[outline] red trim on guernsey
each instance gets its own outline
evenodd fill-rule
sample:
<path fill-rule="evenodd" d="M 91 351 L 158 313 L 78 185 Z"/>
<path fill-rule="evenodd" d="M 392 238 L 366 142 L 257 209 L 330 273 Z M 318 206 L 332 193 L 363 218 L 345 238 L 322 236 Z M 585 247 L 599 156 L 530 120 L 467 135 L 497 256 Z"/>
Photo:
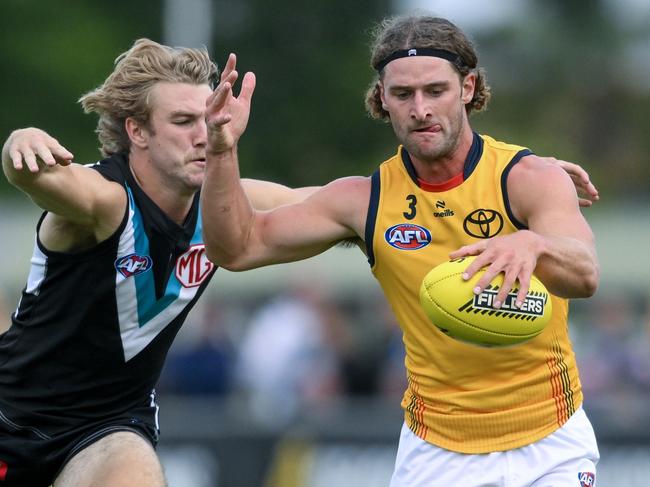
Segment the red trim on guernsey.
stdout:
<path fill-rule="evenodd" d="M 456 187 L 463 183 L 464 179 L 463 173 L 461 172 L 447 181 L 440 183 L 430 183 L 418 178 L 418 184 L 420 188 L 426 191 L 433 192 L 440 192 L 447 191 Z"/>
<path fill-rule="evenodd" d="M 0 461 L 0 481 L 4 481 L 6 480 L 6 476 L 8 469 L 8 464 L 3 461 Z"/>

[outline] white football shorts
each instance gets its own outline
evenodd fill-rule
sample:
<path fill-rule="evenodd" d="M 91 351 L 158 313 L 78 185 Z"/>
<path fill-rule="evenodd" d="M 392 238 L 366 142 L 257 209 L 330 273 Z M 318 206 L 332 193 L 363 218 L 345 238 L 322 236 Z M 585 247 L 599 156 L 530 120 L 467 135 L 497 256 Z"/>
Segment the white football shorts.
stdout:
<path fill-rule="evenodd" d="M 581 407 L 562 427 L 550 435 L 532 444 L 512 450 L 482 454 L 464 454 L 443 449 L 426 442 L 417 436 L 404 424 L 402 428 L 396 459 L 395 469 L 389 487 L 594 487 L 596 479 L 596 465 L 600 457 L 593 428 L 584 411 Z"/>

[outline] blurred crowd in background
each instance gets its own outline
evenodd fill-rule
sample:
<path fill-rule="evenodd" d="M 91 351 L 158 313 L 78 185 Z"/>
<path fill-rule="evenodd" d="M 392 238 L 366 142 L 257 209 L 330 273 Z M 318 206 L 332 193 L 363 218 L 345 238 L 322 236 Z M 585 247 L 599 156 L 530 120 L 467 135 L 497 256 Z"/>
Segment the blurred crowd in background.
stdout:
<path fill-rule="evenodd" d="M 191 314 L 171 350 L 157 390 L 164 396 L 171 395 L 214 398 L 236 398 L 248 405 L 250 415 L 260 423 L 281 427 L 303 410 L 316 406 L 322 408 L 343 398 L 383 398 L 398 404 L 406 385 L 401 333 L 383 297 L 378 294 L 342 298 L 323 288 L 296 285 L 278 286 L 277 293 L 238 299 L 220 299 L 214 294 L 207 295 Z M 587 300 L 572 300 L 571 332 L 579 364 L 586 405 L 607 398 L 608 406 L 627 413 L 620 418 L 634 423 L 634 398 L 645 397 L 650 393 L 650 309 L 647 299 L 608 294 Z M 8 324 L 10 309 L 5 301 L 0 317 L 0 324 L 5 328 Z"/>
<path fill-rule="evenodd" d="M 311 405 L 322 405 L 343 396 L 387 397 L 399 404 L 406 385 L 402 337 L 392 313 L 381 294 L 352 300 L 338 298 L 323 289 L 301 287 L 288 289 L 254 302 L 221 301 L 215 298 L 207 299 L 191 317 L 171 351 L 159 388 L 162 393 L 200 395 L 241 395 L 247 400 L 253 415 L 260 421 L 289 421 L 292 415 Z M 573 300 L 570 326 L 587 404 L 605 397 L 624 406 L 630 398 L 650 394 L 650 308 L 647 300 L 607 294 L 587 301 Z"/>

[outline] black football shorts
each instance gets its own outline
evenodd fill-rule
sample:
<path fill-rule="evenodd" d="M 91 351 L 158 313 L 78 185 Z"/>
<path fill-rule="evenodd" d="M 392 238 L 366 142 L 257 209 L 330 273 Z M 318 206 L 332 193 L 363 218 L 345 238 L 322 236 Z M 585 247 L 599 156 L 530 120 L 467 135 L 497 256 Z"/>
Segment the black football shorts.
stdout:
<path fill-rule="evenodd" d="M 55 435 L 48 435 L 36 426 L 23 424 L 19 425 L 7 418 L 0 412 L 0 487 L 50 487 L 67 462 L 79 452 L 96 441 L 112 433 L 119 431 L 131 431 L 142 436 L 155 447 L 158 440 L 158 430 L 156 425 L 155 408 L 143 407 L 104 420 L 86 424 Z"/>

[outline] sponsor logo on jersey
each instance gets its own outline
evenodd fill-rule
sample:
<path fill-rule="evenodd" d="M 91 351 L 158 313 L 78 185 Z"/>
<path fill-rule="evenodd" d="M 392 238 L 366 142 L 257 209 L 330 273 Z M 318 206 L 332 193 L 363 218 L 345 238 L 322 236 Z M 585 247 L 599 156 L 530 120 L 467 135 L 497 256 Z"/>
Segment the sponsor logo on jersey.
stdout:
<path fill-rule="evenodd" d="M 199 286 L 208 277 L 215 266 L 207 258 L 204 244 L 197 244 L 192 246 L 182 255 L 178 258 L 176 263 L 175 274 L 179 282 L 186 288 Z"/>
<path fill-rule="evenodd" d="M 454 216 L 454 211 L 448 208 L 446 208 L 444 200 L 437 200 L 436 203 L 436 208 L 438 208 L 442 210 L 443 211 L 436 211 L 433 213 L 434 217 L 441 218 L 445 217 Z"/>
<path fill-rule="evenodd" d="M 388 228 L 385 233 L 385 239 L 390 246 L 402 250 L 416 250 L 427 246 L 431 241 L 431 235 L 428 229 L 415 224 L 403 223 Z"/>
<path fill-rule="evenodd" d="M 5 462 L 1 460 L 0 461 L 0 481 L 5 481 L 8 469 L 8 464 Z"/>
<path fill-rule="evenodd" d="M 115 269 L 119 272 L 126 278 L 148 271 L 152 266 L 152 260 L 150 256 L 133 253 L 117 259 L 115 262 Z"/>
<path fill-rule="evenodd" d="M 490 238 L 495 236 L 502 230 L 504 222 L 502 215 L 495 210 L 489 209 L 484 209 L 480 208 L 467 215 L 463 223 L 463 227 L 466 233 L 471 236 L 477 238 Z"/>
<path fill-rule="evenodd" d="M 579 472 L 578 477 L 580 484 L 581 487 L 593 487 L 595 484 L 595 474 L 591 472 Z"/>
<path fill-rule="evenodd" d="M 481 313 L 490 312 L 497 316 L 505 315 L 509 315 L 509 317 L 529 321 L 533 321 L 537 318 L 543 316 L 544 311 L 544 307 L 548 299 L 548 294 L 544 293 L 532 292 L 528 293 L 520 308 L 515 307 L 517 295 L 517 291 L 512 291 L 507 295 L 499 309 L 495 309 L 493 305 L 499 290 L 499 286 L 488 286 L 478 295 L 474 295 L 472 299 L 459 308 L 459 311 L 470 313 Z"/>

